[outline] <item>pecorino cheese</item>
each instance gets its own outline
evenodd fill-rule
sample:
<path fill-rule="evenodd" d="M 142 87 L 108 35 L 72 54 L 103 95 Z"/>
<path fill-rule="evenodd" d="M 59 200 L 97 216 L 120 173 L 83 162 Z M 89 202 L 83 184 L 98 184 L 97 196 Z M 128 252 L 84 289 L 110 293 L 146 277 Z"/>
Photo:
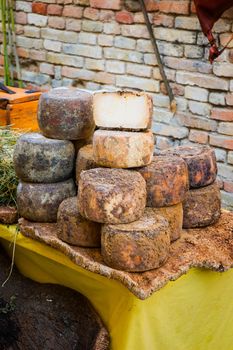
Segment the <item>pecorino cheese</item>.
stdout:
<path fill-rule="evenodd" d="M 65 199 L 59 206 L 57 217 L 58 231 L 58 237 L 62 240 L 70 244 L 83 247 L 100 247 L 101 235 L 101 224 L 87 220 L 81 216 L 78 210 L 77 203 L 77 197 L 74 197 Z"/>
<path fill-rule="evenodd" d="M 107 167 L 118 168 L 131 168 L 144 166 L 150 163 L 153 157 L 154 139 L 152 132 L 132 132 L 108 130 L 96 130 L 93 136 L 93 153 L 95 162 L 101 166 Z"/>
<path fill-rule="evenodd" d="M 146 182 L 147 190 L 147 207 L 161 207 L 170 206 L 174 205 L 183 201 L 188 190 L 189 185 L 188 178 L 188 172 L 187 167 L 184 161 L 180 157 L 158 156 L 154 156 L 152 162 L 152 163 L 145 167 L 137 169 L 144 178 Z"/>
<path fill-rule="evenodd" d="M 74 167 L 75 154 L 74 147 L 71 141 L 61 140 L 49 139 L 38 133 L 26 133 L 19 138 L 14 149 L 14 163 L 15 171 L 18 177 L 25 182 L 42 183 L 51 183 L 63 181 L 71 177 Z"/>
<path fill-rule="evenodd" d="M 218 186 L 215 181 L 214 183 L 208 186 L 197 189 L 193 189 L 189 191 L 185 200 L 183 203 L 183 227 L 185 228 L 204 227 L 214 223 L 218 220 L 221 214 L 221 202 L 220 191 Z"/>
<path fill-rule="evenodd" d="M 78 155 L 76 161 L 76 182 L 77 186 L 80 178 L 80 175 L 82 171 L 88 170 L 99 167 L 97 163 L 94 161 L 93 152 L 93 147 L 92 145 L 88 145 L 83 147 L 79 150 Z"/>
<path fill-rule="evenodd" d="M 165 262 L 168 256 L 169 252 L 170 243 L 169 228 L 167 220 L 151 211 L 146 209 L 144 215 L 138 220 L 129 224 L 109 225 L 103 225 L 101 233 L 101 253 L 106 264 L 116 269 L 132 272 L 141 272 L 157 268 Z"/>
<path fill-rule="evenodd" d="M 151 128 L 153 109 L 153 104 L 151 96 L 143 92 L 127 91 L 117 91 L 113 92 L 101 91 L 95 93 L 93 99 L 93 109 L 94 119 L 97 126 L 102 128 L 109 129 L 117 129 L 140 130 L 145 130 Z"/>
<path fill-rule="evenodd" d="M 147 208 L 147 210 L 150 209 L 156 214 L 154 215 L 159 215 L 163 217 L 168 220 L 170 231 L 169 229 L 171 242 L 175 241 L 176 240 L 181 237 L 180 236 L 182 231 L 183 221 L 183 208 L 182 203 L 178 203 L 178 204 L 172 206 L 157 208 Z"/>
<path fill-rule="evenodd" d="M 146 185 L 144 180 L 138 172 L 126 170 L 97 168 L 81 172 L 78 190 L 78 208 L 81 215 L 90 220 L 102 223 L 106 223 L 115 224 L 132 222 L 139 219 L 143 215 L 146 202 Z"/>
<path fill-rule="evenodd" d="M 84 139 L 89 138 L 93 131 L 95 126 L 93 116 L 92 100 L 93 102 L 92 94 L 86 91 L 76 89 L 58 88 L 42 94 L 39 101 L 38 118 L 39 126 L 44 136 L 51 138 L 71 140 Z"/>
<path fill-rule="evenodd" d="M 160 152 L 161 155 L 178 156 L 182 157 L 186 163 L 188 167 L 189 175 L 190 188 L 197 188 L 206 186 L 214 182 L 216 178 L 217 172 L 217 167 L 216 158 L 214 150 L 207 146 L 203 146 L 197 145 L 199 146 L 181 146 Z"/>
<path fill-rule="evenodd" d="M 20 216 L 31 221 L 40 222 L 56 222 L 57 218 L 57 213 L 60 203 L 65 199 L 76 195 L 76 190 L 73 178 L 65 181 L 57 183 L 41 184 L 30 183 L 20 182 L 17 189 L 17 205 Z"/>

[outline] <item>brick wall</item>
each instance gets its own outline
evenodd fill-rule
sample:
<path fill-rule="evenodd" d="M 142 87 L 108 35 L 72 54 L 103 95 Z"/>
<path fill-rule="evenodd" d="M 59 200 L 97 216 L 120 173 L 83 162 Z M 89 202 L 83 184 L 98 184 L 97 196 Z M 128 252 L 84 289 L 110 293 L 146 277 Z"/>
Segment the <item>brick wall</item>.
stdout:
<path fill-rule="evenodd" d="M 21 59 L 23 81 L 29 84 L 41 86 L 43 88 L 73 85 L 93 90 L 109 86 L 137 88 L 150 92 L 154 99 L 154 131 L 157 136 L 157 149 L 163 149 L 170 146 L 189 143 L 209 144 L 215 148 L 219 167 L 219 177 L 222 188 L 223 200 L 224 205 L 233 209 L 233 45 L 211 66 L 207 59 L 208 54 L 207 41 L 201 32 L 193 4 L 189 1 L 147 0 L 147 6 L 166 69 L 167 75 L 177 99 L 178 110 L 174 117 L 168 108 L 169 104 L 141 12 L 137 0 L 44 0 L 40 2 L 16 0 L 16 12 L 18 53 Z M 226 42 L 233 30 L 233 9 L 224 14 L 215 26 L 215 34 L 218 34 L 221 45 Z"/>

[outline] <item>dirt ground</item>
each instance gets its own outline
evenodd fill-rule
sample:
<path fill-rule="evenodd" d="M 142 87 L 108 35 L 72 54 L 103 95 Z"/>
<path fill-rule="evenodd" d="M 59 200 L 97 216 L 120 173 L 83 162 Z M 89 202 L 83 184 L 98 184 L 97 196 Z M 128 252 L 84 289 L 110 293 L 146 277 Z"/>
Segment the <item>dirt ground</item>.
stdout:
<path fill-rule="evenodd" d="M 101 321 L 94 311 L 87 299 L 75 291 L 55 285 L 41 284 L 32 281 L 24 277 L 15 269 L 10 279 L 4 287 L 0 287 L 0 350 L 103 350 L 108 349 L 109 341 L 108 334 Z M 9 271 L 10 261 L 0 246 L 0 286 L 6 278 Z"/>

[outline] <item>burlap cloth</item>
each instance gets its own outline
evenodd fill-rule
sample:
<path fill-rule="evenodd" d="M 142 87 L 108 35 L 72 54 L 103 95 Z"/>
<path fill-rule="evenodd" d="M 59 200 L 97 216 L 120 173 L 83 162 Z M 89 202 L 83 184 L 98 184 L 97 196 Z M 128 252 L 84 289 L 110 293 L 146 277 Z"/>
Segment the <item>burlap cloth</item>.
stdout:
<path fill-rule="evenodd" d="M 180 239 L 171 244 L 170 255 L 166 263 L 160 268 L 141 273 L 130 273 L 117 270 L 110 268 L 104 263 L 100 253 L 100 249 L 91 249 L 72 246 L 60 240 L 57 236 L 57 229 L 56 224 L 45 224 L 33 223 L 20 218 L 20 230 L 22 234 L 26 236 L 44 243 L 60 251 L 70 258 L 74 263 L 87 270 L 118 281 L 131 291 L 134 295 L 141 299 L 146 299 L 153 293 L 161 288 L 170 281 L 174 281 L 193 267 L 205 268 L 216 271 L 223 272 L 233 267 L 233 212 L 223 211 L 221 217 L 217 224 L 204 228 L 184 230 Z"/>

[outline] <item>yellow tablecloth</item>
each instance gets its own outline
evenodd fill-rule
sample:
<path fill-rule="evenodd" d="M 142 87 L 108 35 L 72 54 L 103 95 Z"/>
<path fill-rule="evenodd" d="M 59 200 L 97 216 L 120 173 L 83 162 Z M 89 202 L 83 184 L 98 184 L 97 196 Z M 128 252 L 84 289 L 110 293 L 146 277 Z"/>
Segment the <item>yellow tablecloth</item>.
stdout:
<path fill-rule="evenodd" d="M 233 269 L 223 273 L 213 272 L 194 268 L 174 282 L 170 282 L 163 288 L 145 300 L 138 300 L 128 289 L 118 282 L 88 271 L 74 264 L 63 254 L 43 244 L 18 234 L 17 240 L 15 260 L 16 265 L 22 274 L 38 282 L 59 284 L 73 289 L 83 294 L 88 298 L 103 320 L 110 333 L 112 350 L 233 350 Z M 10 254 L 12 250 L 12 241 L 15 231 L 15 226 L 8 227 L 0 225 L 0 242 Z"/>

